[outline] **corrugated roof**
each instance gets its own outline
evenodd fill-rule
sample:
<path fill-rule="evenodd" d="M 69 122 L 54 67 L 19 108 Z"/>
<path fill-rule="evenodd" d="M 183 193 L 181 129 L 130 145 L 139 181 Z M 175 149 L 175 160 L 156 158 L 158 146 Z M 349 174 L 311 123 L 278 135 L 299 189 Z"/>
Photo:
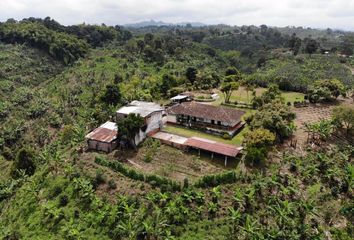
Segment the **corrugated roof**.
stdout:
<path fill-rule="evenodd" d="M 154 112 L 163 111 L 163 109 L 159 104 L 151 102 L 137 101 L 133 101 L 127 106 L 125 106 L 121 108 L 117 111 L 117 113 L 127 115 L 131 113 L 137 114 L 143 117 L 147 117 L 148 116 L 152 113 Z"/>
<path fill-rule="evenodd" d="M 242 148 L 234 146 L 229 144 L 225 144 L 210 140 L 196 137 L 190 137 L 184 144 L 190 147 L 191 147 L 204 150 L 211 152 L 217 153 L 222 155 L 232 157 L 236 157 L 238 154 L 242 149 Z"/>
<path fill-rule="evenodd" d="M 185 95 L 178 95 L 169 99 L 172 100 L 179 100 L 184 99 L 189 97 Z"/>
<path fill-rule="evenodd" d="M 212 120 L 225 122 L 233 126 L 240 122 L 242 117 L 246 112 L 237 109 L 220 106 L 215 106 L 193 102 L 185 102 L 171 107 L 166 111 L 170 114 L 188 115 L 189 116 L 207 119 Z"/>
<path fill-rule="evenodd" d="M 111 122 L 106 122 L 99 127 L 94 130 L 87 135 L 86 134 L 86 139 L 88 139 L 103 142 L 107 142 L 107 143 L 111 142 L 117 138 L 117 132 L 118 134 L 117 126 L 115 123 Z"/>

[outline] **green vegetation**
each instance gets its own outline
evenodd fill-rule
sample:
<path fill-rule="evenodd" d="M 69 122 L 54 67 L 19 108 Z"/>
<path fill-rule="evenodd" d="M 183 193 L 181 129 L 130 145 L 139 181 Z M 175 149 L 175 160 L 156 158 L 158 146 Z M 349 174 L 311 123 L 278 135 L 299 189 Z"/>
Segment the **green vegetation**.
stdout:
<path fill-rule="evenodd" d="M 335 108 L 333 112 L 333 120 L 336 126 L 337 127 L 341 129 L 345 129 L 347 133 L 348 134 L 352 134 L 354 127 L 354 107 L 352 106 L 340 106 L 336 108 Z"/>
<path fill-rule="evenodd" d="M 300 35 L 294 36 L 283 34 L 287 30 L 267 27 L 245 26 L 241 27 L 215 26 L 196 28 L 165 27 L 136 29 L 132 33 L 121 27 L 88 25 L 64 26 L 49 18 L 43 19 L 30 18 L 19 22 L 12 20 L 0 24 L 0 146 L 0 239 L 243 239 L 322 239 L 327 238 L 344 240 L 353 238 L 353 150 L 351 140 L 353 110 L 348 101 L 334 111 L 333 121 L 314 123 L 311 129 L 323 135 L 327 140 L 311 148 L 304 145 L 299 155 L 284 144 L 277 152 L 270 148 L 274 140 L 284 140 L 294 132 L 292 108 L 285 103 L 304 100 L 304 95 L 310 87 L 327 86 L 334 100 L 346 90 L 354 83 L 349 69 L 350 61 L 345 62 L 335 54 L 320 55 L 325 41 L 318 39 L 306 39 L 302 36 L 310 30 L 290 30 Z M 160 150 L 166 148 L 153 140 L 144 142 L 145 153 L 123 149 L 95 159 L 96 154 L 86 150 L 85 134 L 105 121 L 114 119 L 117 108 L 132 100 L 141 100 L 167 102 L 170 96 L 186 91 L 219 92 L 229 82 L 240 84 L 240 88 L 230 94 L 230 102 L 256 103 L 253 110 L 245 107 L 250 124 L 231 140 L 188 129 L 168 126 L 164 130 L 187 137 L 196 136 L 240 146 L 245 141 L 249 159 L 242 159 L 237 168 L 224 172 L 190 156 L 187 161 L 183 152 L 175 149 L 174 164 L 186 163 L 186 168 L 195 168 L 189 180 L 184 172 L 179 172 L 181 178 L 172 178 L 173 173 L 183 168 L 174 168 L 165 176 L 156 175 L 143 168 L 157 161 Z M 329 41 L 339 48 L 338 53 L 351 53 L 350 39 L 339 37 L 336 32 L 328 34 Z M 131 119 L 131 123 L 119 127 L 123 135 L 132 136 L 142 125 L 141 119 Z M 130 160 L 140 153 L 142 166 Z M 220 105 L 225 99 L 220 93 L 220 98 L 211 104 Z M 337 79 L 334 90 L 326 79 Z M 239 69 L 239 77 L 235 77 L 235 68 Z M 281 92 L 289 89 L 297 92 Z"/>
<path fill-rule="evenodd" d="M 132 113 L 128 115 L 128 116 L 121 120 L 117 123 L 119 131 L 119 133 L 118 137 L 125 138 L 132 144 L 132 146 L 136 148 L 136 140 L 135 136 L 140 132 L 144 124 L 144 118 L 139 115 L 137 115 L 133 113 Z"/>
<path fill-rule="evenodd" d="M 39 49 L 43 50 L 55 58 L 60 60 L 67 64 L 72 63 L 79 58 L 84 56 L 87 52 L 88 48 L 87 44 L 83 41 L 81 41 L 74 37 L 64 33 L 53 31 L 40 24 L 25 21 L 21 21 L 23 22 L 17 23 L 9 22 L 0 24 L 0 41 L 8 43 L 26 43 L 35 47 Z"/>
<path fill-rule="evenodd" d="M 322 101 L 332 101 L 336 99 L 341 95 L 345 97 L 346 97 L 346 90 L 344 86 L 339 80 L 334 79 L 332 80 L 316 81 L 312 87 L 309 90 L 307 94 L 307 98 L 308 98 L 310 102 L 315 103 Z"/>
<path fill-rule="evenodd" d="M 272 59 L 262 68 L 257 72 L 249 76 L 248 79 L 253 83 L 262 86 L 266 86 L 270 83 L 277 83 L 281 90 L 305 92 L 308 88 L 315 80 L 332 79 L 340 79 L 346 86 L 353 86 L 353 78 L 351 72 L 342 64 L 340 62 L 337 56 L 329 55 L 331 56 L 318 55 L 309 57 L 302 55 L 294 57 L 292 56 L 286 57 L 288 56 Z"/>

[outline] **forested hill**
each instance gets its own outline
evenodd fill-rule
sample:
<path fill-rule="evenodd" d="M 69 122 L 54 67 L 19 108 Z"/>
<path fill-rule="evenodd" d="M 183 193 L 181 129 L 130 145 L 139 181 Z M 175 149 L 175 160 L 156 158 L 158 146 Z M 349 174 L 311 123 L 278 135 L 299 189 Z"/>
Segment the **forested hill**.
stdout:
<path fill-rule="evenodd" d="M 29 18 L 18 22 L 13 20 L 9 20 L 6 22 L 0 24 L 0 41 L 7 43 L 25 43 L 44 51 L 53 57 L 67 64 L 73 63 L 88 52 L 90 47 L 95 47 L 102 46 L 104 43 L 114 41 L 123 41 L 132 37 L 128 31 L 123 31 L 118 27 L 112 27 L 89 25 L 84 24 L 71 26 L 66 27 L 49 18 L 43 19 Z"/>

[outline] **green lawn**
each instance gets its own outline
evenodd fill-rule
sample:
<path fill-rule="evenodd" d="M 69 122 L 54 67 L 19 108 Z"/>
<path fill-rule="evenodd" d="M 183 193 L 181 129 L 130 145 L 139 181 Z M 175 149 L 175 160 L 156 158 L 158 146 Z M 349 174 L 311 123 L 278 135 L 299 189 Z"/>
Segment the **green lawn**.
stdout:
<path fill-rule="evenodd" d="M 244 136 L 244 134 L 248 131 L 248 127 L 247 126 L 238 134 L 233 138 L 229 140 L 227 140 L 217 136 L 205 133 L 201 131 L 186 128 L 182 127 L 168 125 L 163 128 L 164 131 L 186 137 L 198 137 L 208 139 L 219 142 L 223 143 L 236 145 L 240 146 L 242 143 Z"/>

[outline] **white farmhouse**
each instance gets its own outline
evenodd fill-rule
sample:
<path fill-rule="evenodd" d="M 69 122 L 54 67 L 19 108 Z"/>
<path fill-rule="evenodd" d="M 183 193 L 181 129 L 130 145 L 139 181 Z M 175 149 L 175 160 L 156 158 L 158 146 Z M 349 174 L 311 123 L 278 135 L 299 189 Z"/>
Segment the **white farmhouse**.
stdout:
<path fill-rule="evenodd" d="M 135 138 L 135 142 L 137 145 L 143 141 L 148 135 L 148 134 L 158 130 L 163 127 L 163 114 L 164 110 L 159 104 L 151 102 L 137 101 L 133 101 L 129 104 L 119 109 L 116 113 L 118 123 L 120 119 L 127 117 L 131 113 L 139 115 L 144 118 L 145 124 L 140 130 L 139 134 L 137 134 Z"/>

